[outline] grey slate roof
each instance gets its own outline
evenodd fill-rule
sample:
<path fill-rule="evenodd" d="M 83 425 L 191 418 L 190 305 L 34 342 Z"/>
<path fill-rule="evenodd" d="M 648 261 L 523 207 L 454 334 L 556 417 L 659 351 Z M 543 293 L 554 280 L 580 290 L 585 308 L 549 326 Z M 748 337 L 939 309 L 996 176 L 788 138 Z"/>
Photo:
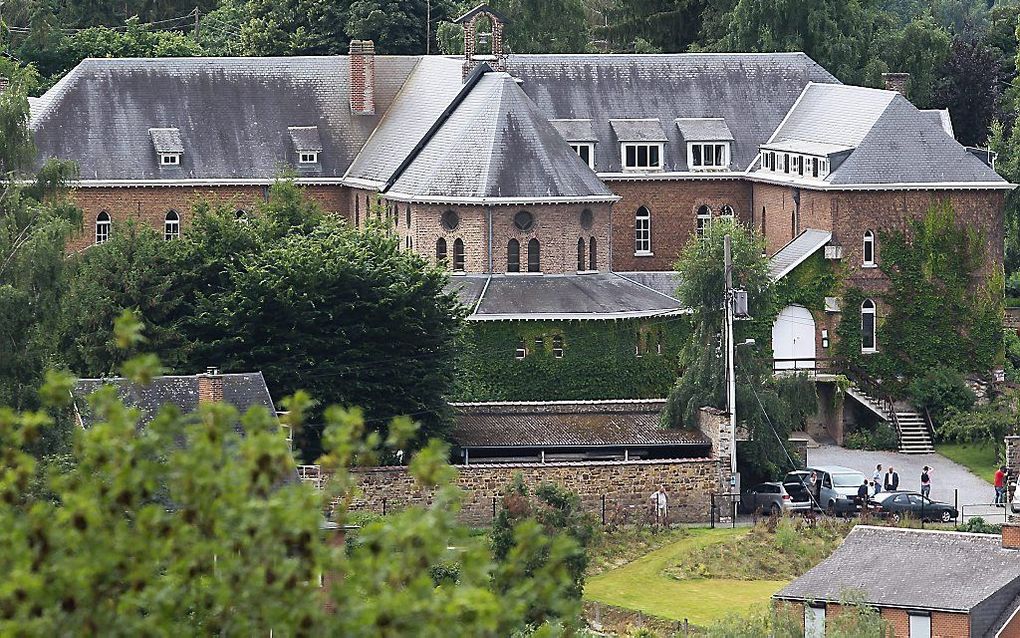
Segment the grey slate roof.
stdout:
<path fill-rule="evenodd" d="M 273 179 L 296 161 L 287 127 L 315 125 L 322 132 L 321 176 L 340 177 L 380 120 L 379 116 L 352 116 L 349 105 L 347 56 L 324 57 L 235 58 L 86 59 L 35 103 L 31 123 L 40 163 L 51 156 L 77 160 L 82 180 L 203 179 Z M 377 112 L 384 112 L 418 59 L 413 57 L 377 56 L 375 63 Z M 158 167 L 148 129 L 178 127 L 185 149 L 180 166 L 169 171 Z"/>
<path fill-rule="evenodd" d="M 720 118 L 677 118 L 675 122 L 680 131 L 682 137 L 685 142 L 700 141 L 725 141 L 734 139 L 732 134 L 724 119 Z"/>
<path fill-rule="evenodd" d="M 615 274 L 652 289 L 662 294 L 675 298 L 679 282 L 676 271 L 631 271 L 629 272 L 616 272 Z"/>
<path fill-rule="evenodd" d="M 955 139 L 955 132 L 952 123 L 951 117 L 948 109 L 922 109 L 920 112 L 926 117 L 930 118 L 933 122 L 937 122 L 949 136 Z"/>
<path fill-rule="evenodd" d="M 569 120 L 550 120 L 551 123 L 564 139 L 570 142 L 597 142 L 598 139 L 594 132 L 591 120 L 581 119 L 573 119 Z"/>
<path fill-rule="evenodd" d="M 659 415 L 664 405 L 664 400 L 628 401 L 538 402 L 510 402 L 453 404 L 455 416 L 450 438 L 459 446 L 465 448 L 492 447 L 593 447 L 710 446 L 711 442 L 700 432 L 683 429 L 664 429 L 659 426 Z"/>
<path fill-rule="evenodd" d="M 773 280 L 778 280 L 793 270 L 797 266 L 828 243 L 831 239 L 831 232 L 817 229 L 806 229 L 773 255 L 769 262 L 769 272 Z"/>
<path fill-rule="evenodd" d="M 668 139 L 663 158 L 665 171 L 685 171 L 687 158 L 679 129 L 671 124 L 678 118 L 708 117 L 725 119 L 735 139 L 731 146 L 732 168 L 743 171 L 755 158 L 759 147 L 774 131 L 809 81 L 837 83 L 835 78 L 803 53 L 774 53 L 768 54 L 542 55 L 509 55 L 508 72 L 522 80 L 521 87 L 549 119 L 591 119 L 598 142 L 595 161 L 597 172 L 621 172 L 618 142 L 610 125 L 610 119 L 633 118 L 654 118 L 670 125 L 663 128 Z"/>
<path fill-rule="evenodd" d="M 675 314 L 681 311 L 679 302 L 669 296 L 614 273 L 577 275 L 472 275 L 451 277 L 450 288 L 456 291 L 462 302 L 472 308 L 477 303 L 477 310 L 468 318 L 473 320 L 534 319 L 607 319 Z"/>
<path fill-rule="evenodd" d="M 317 126 L 308 126 L 296 127 L 288 127 L 288 131 L 295 151 L 322 151 L 323 147 Z"/>
<path fill-rule="evenodd" d="M 661 123 L 658 119 L 644 119 L 640 120 L 624 119 L 615 119 L 609 121 L 617 140 L 621 142 L 664 142 L 668 141 Z"/>
<path fill-rule="evenodd" d="M 618 199 L 567 143 L 508 74 L 493 72 L 484 74 L 400 175 L 386 193 L 390 199 L 416 201 L 509 203 L 547 200 L 568 201 L 613 201 Z"/>
<path fill-rule="evenodd" d="M 127 406 L 138 408 L 141 412 L 140 427 L 151 420 L 163 405 L 173 404 L 186 414 L 197 410 L 199 403 L 199 384 L 198 375 L 154 377 L 149 385 L 139 386 L 121 377 L 77 380 L 73 392 L 75 403 L 85 427 L 92 426 L 93 416 L 86 400 L 87 396 L 106 385 L 113 385 L 117 387 L 118 394 Z M 261 372 L 222 374 L 224 402 L 234 406 L 242 415 L 252 407 L 262 407 L 275 417 L 275 407 Z"/>
<path fill-rule="evenodd" d="M 184 153 L 184 148 L 179 129 L 175 128 L 151 128 L 148 130 L 153 146 L 156 153 Z"/>
<path fill-rule="evenodd" d="M 1001 548 L 1001 536 L 857 525 L 831 556 L 777 593 L 774 598 L 838 603 L 845 592 L 853 590 L 862 594 L 864 603 L 879 606 L 902 607 L 921 610 L 969 611 L 1001 590 L 1011 586 L 1020 578 L 1020 551 Z M 1004 605 L 1012 601 L 1012 595 Z"/>

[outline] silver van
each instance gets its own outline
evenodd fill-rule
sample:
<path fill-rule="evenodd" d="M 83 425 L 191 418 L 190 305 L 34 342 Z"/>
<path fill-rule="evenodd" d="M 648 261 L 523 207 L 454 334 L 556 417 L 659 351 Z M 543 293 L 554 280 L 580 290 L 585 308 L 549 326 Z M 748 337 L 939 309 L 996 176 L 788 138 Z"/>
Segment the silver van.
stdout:
<path fill-rule="evenodd" d="M 856 501 L 858 490 L 867 478 L 862 472 L 843 466 L 816 466 L 788 473 L 783 483 L 800 482 L 810 491 L 810 477 L 813 472 L 817 476 L 812 498 L 806 495 L 795 495 L 796 498 L 813 500 L 816 509 L 835 515 L 852 513 L 857 510 Z"/>

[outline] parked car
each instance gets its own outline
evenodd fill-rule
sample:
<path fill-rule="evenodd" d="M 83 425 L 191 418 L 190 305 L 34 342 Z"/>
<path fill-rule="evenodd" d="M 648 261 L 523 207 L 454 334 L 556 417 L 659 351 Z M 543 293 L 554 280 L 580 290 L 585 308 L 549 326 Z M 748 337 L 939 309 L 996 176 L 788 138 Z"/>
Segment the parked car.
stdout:
<path fill-rule="evenodd" d="M 1019 477 L 1016 483 L 1015 483 L 1011 502 L 1010 507 L 1012 513 L 1016 514 L 1020 514 L 1020 479 Z"/>
<path fill-rule="evenodd" d="M 857 511 L 856 499 L 859 487 L 866 479 L 864 474 L 854 469 L 841 466 L 819 466 L 788 473 L 783 482 L 785 484 L 802 482 L 805 487 L 810 488 L 810 475 L 815 472 L 816 478 L 815 492 L 813 500 L 816 509 L 835 515 L 849 514 Z M 806 492 L 800 495 L 794 494 L 794 501 L 802 500 L 810 503 L 811 499 Z"/>
<path fill-rule="evenodd" d="M 937 521 L 947 523 L 955 520 L 958 516 L 958 511 L 953 505 L 939 501 L 935 501 L 916 492 L 906 491 L 899 491 L 895 492 L 884 492 L 878 494 L 869 502 L 877 515 L 887 515 L 897 522 L 904 516 L 908 514 L 914 518 L 926 521 Z"/>
<path fill-rule="evenodd" d="M 806 499 L 795 500 L 791 494 L 803 490 L 798 483 L 792 483 L 788 486 L 778 482 L 766 482 L 754 486 L 741 494 L 740 503 L 741 512 L 748 513 L 759 511 L 773 515 L 777 515 L 784 512 L 810 511 L 810 502 Z"/>

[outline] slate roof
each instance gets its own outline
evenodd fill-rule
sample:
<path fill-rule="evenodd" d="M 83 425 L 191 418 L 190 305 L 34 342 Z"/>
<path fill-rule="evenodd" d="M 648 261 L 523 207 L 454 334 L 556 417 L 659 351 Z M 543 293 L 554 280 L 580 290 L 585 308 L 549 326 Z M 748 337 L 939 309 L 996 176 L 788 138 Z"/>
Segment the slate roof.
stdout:
<path fill-rule="evenodd" d="M 659 415 L 666 400 L 637 400 L 631 401 L 456 403 L 452 404 L 455 415 L 450 438 L 461 448 L 496 447 L 633 447 L 666 446 L 710 446 L 711 442 L 700 432 L 683 429 L 664 429 L 659 426 Z"/>
<path fill-rule="evenodd" d="M 550 120 L 550 122 L 563 138 L 569 142 L 597 142 L 598 139 L 594 132 L 591 120 L 581 119 L 573 119 L 569 120 Z"/>
<path fill-rule="evenodd" d="M 31 123 L 40 163 L 53 156 L 77 160 L 82 180 L 217 179 L 274 179 L 296 162 L 288 127 L 317 125 L 322 135 L 321 176 L 340 178 L 379 122 L 380 116 L 356 116 L 350 112 L 348 86 L 349 68 L 347 56 L 277 58 L 227 58 L 85 59 L 35 103 Z M 375 63 L 377 112 L 384 113 L 417 61 L 415 57 L 377 56 Z M 178 127 L 185 148 L 180 167 L 159 169 L 148 129 Z"/>
<path fill-rule="evenodd" d="M 578 202 L 585 201 L 614 201 L 618 199 L 573 150 L 521 89 L 513 78 L 506 73 L 490 72 L 483 74 L 477 82 L 466 86 L 467 93 L 406 167 L 402 169 L 390 188 L 385 191 L 387 197 L 399 201 L 486 203 L 492 204 L 546 201 Z"/>
<path fill-rule="evenodd" d="M 682 312 L 679 302 L 668 295 L 614 273 L 594 273 L 579 275 L 472 275 L 451 277 L 448 286 L 457 293 L 462 303 L 470 307 L 477 307 L 469 320 L 498 320 L 521 319 L 543 320 L 568 319 L 607 319 L 677 314 Z"/>
<path fill-rule="evenodd" d="M 685 142 L 700 141 L 725 141 L 734 139 L 732 134 L 724 119 L 720 118 L 677 118 L 675 122 L 680 131 L 682 137 Z"/>
<path fill-rule="evenodd" d="M 831 232 L 817 229 L 806 229 L 773 255 L 769 262 L 769 272 L 774 281 L 780 279 L 828 243 L 831 239 Z"/>
<path fill-rule="evenodd" d="M 1001 548 L 1001 536 L 857 525 L 831 556 L 774 595 L 778 599 L 837 602 L 850 590 L 861 593 L 864 603 L 877 606 L 967 612 L 996 593 L 1015 584 L 1020 577 L 1020 551 Z"/>
<path fill-rule="evenodd" d="M 664 142 L 668 141 L 661 123 L 658 119 L 612 119 L 610 125 L 618 142 Z"/>
<path fill-rule="evenodd" d="M 77 380 L 73 391 L 75 404 L 85 427 L 90 427 L 93 422 L 93 415 L 86 399 L 90 394 L 106 385 L 115 385 L 121 398 L 127 406 L 137 408 L 142 412 L 139 427 L 151 420 L 163 405 L 174 404 L 185 414 L 196 411 L 199 404 L 199 375 L 193 375 L 154 377 L 149 385 L 141 386 L 119 377 Z M 242 414 L 252 407 L 262 407 L 275 417 L 275 407 L 264 378 L 261 372 L 222 374 L 224 402 L 234 406 Z"/>
<path fill-rule="evenodd" d="M 296 151 L 322 151 L 323 147 L 317 126 L 305 126 L 301 127 L 287 127 L 293 146 Z"/>
<path fill-rule="evenodd" d="M 629 272 L 616 272 L 616 274 L 638 284 L 652 289 L 662 294 L 675 298 L 679 282 L 676 271 L 631 271 Z"/>
<path fill-rule="evenodd" d="M 151 139 L 153 147 L 156 153 L 184 153 L 184 148 L 179 129 L 175 128 L 150 128 L 148 131 Z"/>

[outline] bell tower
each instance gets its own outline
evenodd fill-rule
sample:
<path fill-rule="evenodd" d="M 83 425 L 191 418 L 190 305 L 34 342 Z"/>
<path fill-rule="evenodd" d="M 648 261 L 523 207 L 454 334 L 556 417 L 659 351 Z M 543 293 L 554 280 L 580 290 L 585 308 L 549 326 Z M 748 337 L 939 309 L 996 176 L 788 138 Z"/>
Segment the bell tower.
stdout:
<path fill-rule="evenodd" d="M 464 42 L 464 60 L 462 77 L 466 78 L 479 63 L 486 62 L 494 71 L 506 71 L 506 60 L 507 54 L 504 47 L 504 27 L 508 22 L 507 18 L 486 4 L 481 4 L 453 21 L 462 25 Z"/>

